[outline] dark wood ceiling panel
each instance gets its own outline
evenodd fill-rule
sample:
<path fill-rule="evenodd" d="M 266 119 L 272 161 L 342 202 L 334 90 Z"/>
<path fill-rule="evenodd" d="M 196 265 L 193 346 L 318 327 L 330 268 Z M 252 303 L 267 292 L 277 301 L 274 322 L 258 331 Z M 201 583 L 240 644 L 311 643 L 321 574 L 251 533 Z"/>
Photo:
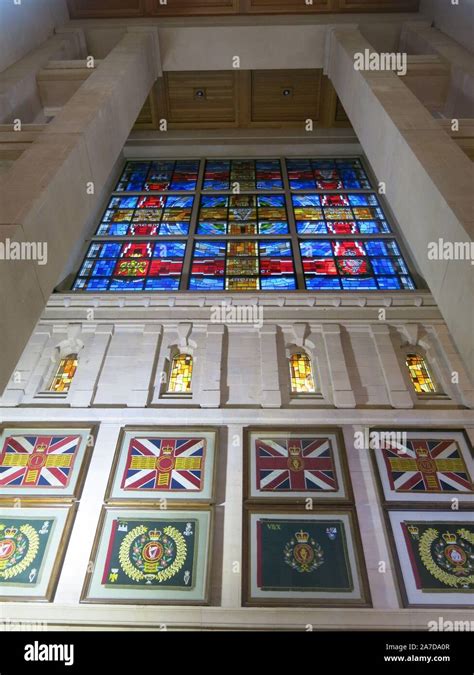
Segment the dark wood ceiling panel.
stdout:
<path fill-rule="evenodd" d="M 302 128 L 308 118 L 318 127 L 351 127 L 350 123 L 338 99 L 334 88 L 328 77 L 323 75 L 321 70 L 238 71 L 217 71 L 169 72 L 157 80 L 135 125 L 135 129 L 158 129 L 165 119 L 168 130 L 180 129 L 265 128 Z"/>
<path fill-rule="evenodd" d="M 145 6 L 146 0 L 67 0 L 71 18 L 73 19 L 96 18 L 121 18 L 145 16 Z"/>
<path fill-rule="evenodd" d="M 298 122 L 303 124 L 306 119 L 318 120 L 319 115 L 319 105 L 322 70 L 263 70 L 261 71 L 252 71 L 251 84 L 251 122 Z"/>
<path fill-rule="evenodd" d="M 340 11 L 353 12 L 389 12 L 418 11 L 419 4 L 419 0 L 338 0 Z"/>
<path fill-rule="evenodd" d="M 164 74 L 163 82 L 166 108 L 164 117 L 171 124 L 203 125 L 216 125 L 231 126 L 236 125 L 237 95 L 237 73 L 233 71 L 195 71 L 191 72 L 169 72 Z M 159 116 L 163 116 L 160 109 Z"/>
<path fill-rule="evenodd" d="M 310 4 L 306 4 L 305 0 L 243 0 L 243 8 L 245 12 L 252 13 L 314 13 L 329 12 L 337 10 L 337 4 L 338 0 L 315 0 Z"/>
<path fill-rule="evenodd" d="M 147 0 L 147 14 L 153 16 L 177 16 L 181 15 L 185 16 L 213 14 L 236 14 L 239 10 L 239 0 L 167 0 L 167 4 L 161 4 L 159 0 Z"/>
<path fill-rule="evenodd" d="M 160 0 L 67 0 L 72 19 L 95 18 L 121 18 L 143 16 L 195 16 L 235 14 L 303 14 L 336 12 L 373 12 L 418 11 L 419 0 L 313 0 L 312 4 L 306 4 L 306 0 L 167 0 L 166 4 L 160 4 Z"/>

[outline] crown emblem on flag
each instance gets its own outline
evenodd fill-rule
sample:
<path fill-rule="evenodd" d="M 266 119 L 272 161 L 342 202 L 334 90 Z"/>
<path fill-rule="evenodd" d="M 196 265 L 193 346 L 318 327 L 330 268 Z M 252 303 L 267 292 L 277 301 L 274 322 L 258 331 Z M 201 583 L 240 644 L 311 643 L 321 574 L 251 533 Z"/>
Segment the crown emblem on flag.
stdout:
<path fill-rule="evenodd" d="M 443 534 L 442 537 L 445 541 L 448 544 L 452 544 L 456 543 L 457 538 L 456 534 L 447 532 Z"/>
<path fill-rule="evenodd" d="M 298 456 L 300 453 L 300 448 L 297 446 L 290 446 L 289 449 L 289 455 L 292 456 Z"/>
<path fill-rule="evenodd" d="M 150 540 L 155 541 L 159 540 L 162 534 L 160 530 L 154 529 L 155 530 L 150 530 L 148 533 Z"/>
<path fill-rule="evenodd" d="M 18 530 L 17 528 L 13 527 L 9 527 L 5 529 L 5 537 L 9 538 L 13 538 L 17 534 Z"/>
<path fill-rule="evenodd" d="M 47 449 L 47 445 L 43 443 L 42 443 L 36 446 L 36 452 L 45 452 Z"/>
<path fill-rule="evenodd" d="M 299 543 L 304 544 L 302 543 L 307 543 L 309 539 L 309 533 L 301 530 L 300 531 L 295 533 L 295 537 L 298 542 Z"/>
<path fill-rule="evenodd" d="M 407 528 L 411 535 L 415 537 L 418 536 L 419 530 L 419 528 L 413 525 L 408 525 L 408 528 Z"/>
<path fill-rule="evenodd" d="M 173 447 L 171 446 L 165 446 L 161 448 L 161 454 L 164 455 L 169 456 L 173 454 Z"/>
<path fill-rule="evenodd" d="M 418 448 L 417 449 L 417 453 L 419 457 L 428 457 L 429 455 L 429 453 L 427 449 L 422 447 Z"/>

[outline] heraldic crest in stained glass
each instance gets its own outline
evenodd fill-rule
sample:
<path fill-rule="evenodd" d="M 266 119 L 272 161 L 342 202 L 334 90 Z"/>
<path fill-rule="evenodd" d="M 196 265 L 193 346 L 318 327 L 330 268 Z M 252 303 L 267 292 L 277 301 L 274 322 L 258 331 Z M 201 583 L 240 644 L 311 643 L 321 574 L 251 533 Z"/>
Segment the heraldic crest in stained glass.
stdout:
<path fill-rule="evenodd" d="M 472 492 L 474 487 L 458 443 L 452 439 L 412 439 L 407 441 L 402 450 L 398 447 L 386 448 L 382 450 L 391 489 L 401 493 L 414 493 Z"/>
<path fill-rule="evenodd" d="M 185 492 L 198 492 L 202 490 L 204 477 L 204 469 L 206 457 L 206 438 L 175 438 L 137 437 L 131 439 L 124 473 L 121 486 L 125 490 L 147 490 Z"/>
<path fill-rule="evenodd" d="M 39 580 L 41 568 L 54 523 L 52 520 L 45 520 L 10 517 L 0 519 L 0 589 L 3 584 L 34 587 Z"/>
<path fill-rule="evenodd" d="M 0 487 L 45 488 L 59 488 L 68 486 L 72 473 L 75 460 L 80 447 L 81 437 L 77 435 L 12 435 L 7 437 L 0 453 Z"/>
<path fill-rule="evenodd" d="M 257 486 L 259 490 L 271 492 L 312 491 L 337 491 L 338 485 L 331 442 L 330 438 L 287 438 L 265 439 L 256 439 L 256 468 Z"/>
<path fill-rule="evenodd" d="M 197 527 L 197 520 L 173 520 L 161 521 L 157 520 L 129 521 L 115 519 L 113 523 L 102 581 L 102 585 L 123 587 L 152 586 L 164 586 L 179 589 L 194 588 L 194 578 L 195 543 Z"/>
<path fill-rule="evenodd" d="M 417 588 L 425 592 L 468 591 L 474 591 L 474 531 L 472 523 L 464 522 L 425 522 L 406 521 L 401 524 L 403 530 Z"/>

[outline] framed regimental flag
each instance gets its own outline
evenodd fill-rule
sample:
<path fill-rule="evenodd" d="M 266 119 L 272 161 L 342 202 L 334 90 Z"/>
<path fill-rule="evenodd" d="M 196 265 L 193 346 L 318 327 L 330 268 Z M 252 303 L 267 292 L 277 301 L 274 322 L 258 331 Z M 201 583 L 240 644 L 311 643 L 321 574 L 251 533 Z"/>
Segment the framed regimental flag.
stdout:
<path fill-rule="evenodd" d="M 389 511 L 388 516 L 390 523 L 398 574 L 400 579 L 404 606 L 409 607 L 439 606 L 448 607 L 474 606 L 474 511 L 449 512 L 427 511 Z"/>
<path fill-rule="evenodd" d="M 216 430 L 208 428 L 168 427 L 149 427 L 145 428 L 125 427 L 121 432 L 115 456 L 114 465 L 106 495 L 106 502 L 117 503 L 141 500 L 151 502 L 165 499 L 177 502 L 211 502 L 213 498 L 214 471 L 216 450 Z"/>
<path fill-rule="evenodd" d="M 324 501 L 348 501 L 350 497 L 350 488 L 346 466 L 342 434 L 336 429 L 313 429 L 306 427 L 300 429 L 248 429 L 246 436 L 246 480 L 247 498 L 254 500 L 271 500 L 278 501 L 301 500 L 307 498 Z"/>
<path fill-rule="evenodd" d="M 247 605 L 279 605 L 369 606 L 369 593 L 355 516 L 352 510 L 340 508 L 309 513 L 276 509 L 263 512 L 253 507 L 249 510 L 246 530 L 248 571 L 244 593 Z"/>
<path fill-rule="evenodd" d="M 95 441 L 96 426 L 78 424 L 73 427 L 48 424 L 37 426 L 23 426 L 6 424 L 1 428 L 0 443 L 0 501 L 8 501 L 19 498 L 28 500 L 55 501 L 69 501 L 79 498 Z"/>
<path fill-rule="evenodd" d="M 384 499 L 386 503 L 414 502 L 422 503 L 452 502 L 454 497 L 461 504 L 474 504 L 474 461 L 471 448 L 466 436 L 460 431 L 416 430 L 418 431 L 387 432 L 385 437 L 381 437 L 380 447 L 373 450 Z"/>
<path fill-rule="evenodd" d="M 51 508 L 41 505 L 16 508 L 0 507 L 0 601 L 43 601 L 52 602 L 75 514 L 75 506 L 59 505 Z"/>
<path fill-rule="evenodd" d="M 91 558 L 94 562 L 85 582 L 82 597 L 83 602 L 135 604 L 207 604 L 212 511 L 202 509 L 192 511 L 182 510 L 136 509 L 104 507 Z"/>

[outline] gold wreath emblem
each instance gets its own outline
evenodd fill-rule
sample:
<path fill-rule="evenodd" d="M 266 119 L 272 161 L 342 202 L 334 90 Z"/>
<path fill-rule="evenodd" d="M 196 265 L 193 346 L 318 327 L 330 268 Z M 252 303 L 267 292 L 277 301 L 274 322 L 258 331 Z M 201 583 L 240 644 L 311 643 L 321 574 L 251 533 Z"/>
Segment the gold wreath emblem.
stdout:
<path fill-rule="evenodd" d="M 125 537 L 120 545 L 119 554 L 119 562 L 125 574 L 133 580 L 138 582 L 146 579 L 146 575 L 135 567 L 130 559 L 130 549 L 135 539 L 148 531 L 147 527 L 140 525 L 130 531 Z M 166 569 L 160 571 L 155 574 L 156 579 L 160 582 L 166 581 L 174 576 L 181 568 L 185 561 L 187 553 L 187 546 L 183 535 L 175 527 L 169 526 L 165 526 L 163 532 L 174 540 L 176 547 L 176 557 L 172 564 Z"/>
<path fill-rule="evenodd" d="M 434 561 L 431 552 L 431 546 L 433 542 L 439 535 L 439 531 L 433 528 L 428 528 L 420 538 L 419 549 L 420 556 L 423 563 L 430 573 L 438 580 L 448 586 L 456 587 L 462 583 L 474 584 L 474 574 L 462 579 L 441 569 Z M 457 534 L 474 546 L 474 535 L 467 530 L 464 528 L 457 530 Z"/>
<path fill-rule="evenodd" d="M 39 550 L 39 536 L 36 530 L 31 525 L 25 524 L 20 527 L 20 531 L 25 535 L 28 540 L 28 548 L 27 552 L 20 562 L 5 570 L 0 573 L 0 577 L 4 579 L 10 579 L 20 574 L 26 570 L 34 560 Z"/>

